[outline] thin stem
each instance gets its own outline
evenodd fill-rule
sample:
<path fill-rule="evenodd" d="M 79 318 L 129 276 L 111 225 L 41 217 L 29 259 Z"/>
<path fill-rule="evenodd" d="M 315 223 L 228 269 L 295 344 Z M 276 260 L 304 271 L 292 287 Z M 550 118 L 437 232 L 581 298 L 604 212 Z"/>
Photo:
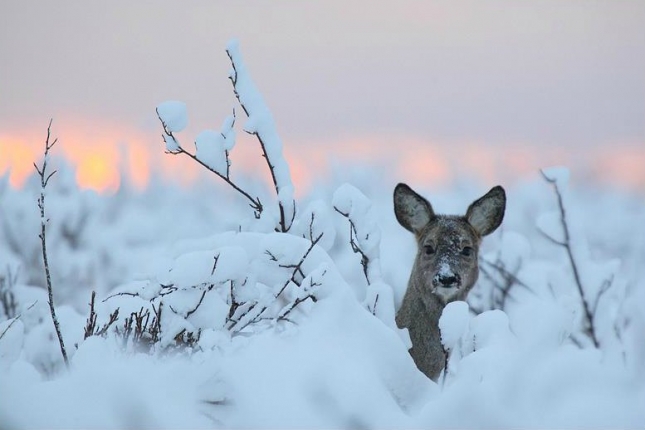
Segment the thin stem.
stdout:
<path fill-rule="evenodd" d="M 565 248 L 574 277 L 575 283 L 580 296 L 586 321 L 588 325 L 588 334 L 597 349 L 600 345 L 596 335 L 593 314 L 586 299 L 577 263 L 572 251 L 570 234 L 566 217 L 566 211 L 561 192 L 556 180 L 549 177 L 541 170 L 542 177 L 549 183 L 553 185 L 557 198 L 558 205 L 560 213 L 560 219 L 564 234 L 564 241 L 560 244 Z M 561 242 L 554 241 L 556 244 Z"/>
<path fill-rule="evenodd" d="M 333 209 L 340 214 L 348 220 L 350 227 L 350 245 L 353 252 L 359 254 L 361 257 L 361 264 L 366 281 L 369 286 L 371 283 L 368 273 L 369 273 L 369 268 L 370 260 L 369 258 L 355 240 L 358 236 L 356 226 L 351 218 L 348 213 L 343 212 L 336 207 Z"/>
<path fill-rule="evenodd" d="M 50 149 L 57 143 L 57 139 L 50 143 L 51 129 L 52 119 L 50 119 L 47 132 L 43 162 L 41 167 L 35 166 L 41 181 L 41 189 L 40 196 L 38 200 L 38 206 L 40 210 L 41 224 L 41 232 L 39 236 L 41 240 L 41 246 L 47 286 L 49 307 L 55 330 L 58 338 L 61 351 L 65 364 L 69 369 L 69 363 L 58 319 L 56 315 L 54 301 L 52 284 L 46 244 L 46 226 L 48 221 L 45 216 L 45 189 L 49 180 L 55 172 L 55 171 L 47 175 L 47 162 Z"/>

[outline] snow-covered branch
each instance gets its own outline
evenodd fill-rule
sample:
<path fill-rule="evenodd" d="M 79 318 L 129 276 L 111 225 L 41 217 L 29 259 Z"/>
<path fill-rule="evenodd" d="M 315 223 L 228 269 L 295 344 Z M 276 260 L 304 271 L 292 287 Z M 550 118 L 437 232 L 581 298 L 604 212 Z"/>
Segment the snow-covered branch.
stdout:
<path fill-rule="evenodd" d="M 349 221 L 349 240 L 352 251 L 360 256 L 360 262 L 367 284 L 366 296 L 364 304 L 369 311 L 391 328 L 395 328 L 394 316 L 395 312 L 393 290 L 383 279 L 380 264 L 380 246 L 381 232 L 375 217 L 370 200 L 357 188 L 349 184 L 343 184 L 334 192 L 332 204 L 335 210 Z"/>
<path fill-rule="evenodd" d="M 192 154 L 183 148 L 173 133 L 183 131 L 187 123 L 186 109 L 185 104 L 180 102 L 169 101 L 160 104 L 156 109 L 157 115 L 162 124 L 164 131 L 163 137 L 166 144 L 166 152 L 174 155 L 181 154 L 187 156 L 220 178 L 248 200 L 251 207 L 255 212 L 255 217 L 259 218 L 263 210 L 263 206 L 259 198 L 255 198 L 236 184 L 230 177 L 230 164 L 229 152 L 233 147 L 235 139 L 234 127 L 235 121 L 235 110 L 232 116 L 225 120 L 220 131 L 216 132 L 209 130 L 204 131 L 195 139 L 196 153 Z"/>
<path fill-rule="evenodd" d="M 279 231 L 288 233 L 295 218 L 296 210 L 294 195 L 294 189 L 291 179 L 289 167 L 282 153 L 283 144 L 277 132 L 272 115 L 252 80 L 242 59 L 237 41 L 230 41 L 227 46 L 226 51 L 232 65 L 232 69 L 229 76 L 236 96 L 239 102 L 248 118 L 244 128 L 247 133 L 254 135 L 258 138 L 264 157 L 269 167 L 274 187 L 277 195 L 280 214 Z"/>
<path fill-rule="evenodd" d="M 380 231 L 371 211 L 371 203 L 367 197 L 359 190 L 350 184 L 343 184 L 334 194 L 332 203 L 335 211 L 340 214 L 348 220 L 350 229 L 350 245 L 354 253 L 360 254 L 361 260 L 361 264 L 365 278 L 368 284 L 381 278 L 379 259 Z"/>

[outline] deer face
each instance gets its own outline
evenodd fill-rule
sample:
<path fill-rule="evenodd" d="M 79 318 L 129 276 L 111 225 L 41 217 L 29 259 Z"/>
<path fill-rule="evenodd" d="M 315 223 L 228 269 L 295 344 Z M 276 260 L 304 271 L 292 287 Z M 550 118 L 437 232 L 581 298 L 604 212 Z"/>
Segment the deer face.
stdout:
<path fill-rule="evenodd" d="M 423 300 L 431 300 L 431 294 L 444 304 L 457 300 L 464 300 L 478 278 L 478 253 L 482 237 L 493 232 L 502 222 L 505 210 L 506 197 L 503 188 L 499 186 L 493 188 L 485 195 L 471 204 L 465 216 L 443 215 L 436 215 L 430 203 L 405 184 L 398 184 L 394 193 L 394 205 L 396 218 L 402 226 L 414 233 L 417 240 L 418 250 L 410 279 L 409 288 L 417 288 Z"/>

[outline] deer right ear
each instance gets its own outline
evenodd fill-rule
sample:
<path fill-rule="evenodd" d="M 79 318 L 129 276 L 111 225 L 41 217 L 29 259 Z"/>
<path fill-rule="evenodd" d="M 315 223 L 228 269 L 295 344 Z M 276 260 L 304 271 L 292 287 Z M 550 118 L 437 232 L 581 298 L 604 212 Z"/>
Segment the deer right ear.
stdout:
<path fill-rule="evenodd" d="M 504 189 L 500 186 L 495 186 L 488 193 L 471 204 L 467 210 L 466 217 L 469 222 L 480 235 L 484 236 L 489 234 L 496 230 L 502 222 L 504 217 L 506 202 L 506 195 Z"/>
<path fill-rule="evenodd" d="M 406 229 L 416 234 L 432 220 L 435 215 L 431 205 L 427 200 L 415 192 L 407 184 L 399 183 L 394 190 L 394 209 L 397 220 Z"/>

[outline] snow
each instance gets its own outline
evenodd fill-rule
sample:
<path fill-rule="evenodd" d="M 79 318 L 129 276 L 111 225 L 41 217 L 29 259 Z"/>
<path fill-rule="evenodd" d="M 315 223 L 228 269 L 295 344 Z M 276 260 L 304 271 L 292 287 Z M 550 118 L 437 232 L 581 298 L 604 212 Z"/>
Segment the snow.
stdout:
<path fill-rule="evenodd" d="M 596 322 L 604 330 L 622 327 L 620 340 L 603 331 L 604 349 L 573 346 L 571 335 L 580 337 L 581 303 L 560 249 L 536 233 L 535 224 L 542 214 L 553 212 L 555 202 L 549 186 L 532 198 L 542 203 L 532 219 L 520 208 L 510 211 L 501 237 L 485 242 L 484 260 L 502 262 L 532 289 L 515 286 L 504 310 L 491 310 L 474 317 L 464 301 L 448 304 L 440 321 L 444 346 L 451 352 L 446 378 L 435 384 L 419 373 L 407 352 L 409 345 L 394 323 L 395 300 L 389 278 L 392 267 L 409 266 L 412 255 L 402 251 L 382 253 L 383 243 L 366 243 L 371 256 L 378 259 L 381 277 L 363 289 L 364 277 L 347 240 L 348 220 L 332 210 L 332 205 L 350 214 L 360 234 L 389 239 L 408 235 L 394 223 L 389 195 L 375 201 L 348 185 L 326 191 L 333 199 L 312 199 L 300 213 L 289 235 L 270 231 L 238 232 L 233 221 L 203 214 L 204 190 L 175 192 L 160 186 L 141 195 L 123 195 L 111 218 L 90 217 L 79 235 L 78 261 L 67 261 L 54 256 L 66 249 L 56 205 L 69 205 L 69 222 L 90 208 L 112 207 L 114 196 L 88 202 L 83 192 L 73 186 L 65 197 L 52 198 L 51 251 L 59 275 L 76 267 L 97 277 L 91 285 L 110 285 L 105 279 L 120 279 L 120 284 L 104 288 L 95 301 L 99 327 L 118 306 L 121 318 L 158 304 L 162 285 L 174 285 L 179 289 L 164 297 L 161 344 L 172 346 L 178 332 L 202 330 L 198 345 L 190 350 L 151 354 L 122 347 L 113 327 L 108 336 L 83 339 L 82 330 L 88 315 L 89 288 L 80 284 L 60 296 L 57 309 L 71 359 L 71 371 L 63 370 L 43 288 L 25 284 L 27 270 L 22 268 L 13 287 L 20 316 L 1 340 L 0 420 L 29 428 L 142 427 L 168 428 L 189 427 L 317 428 L 356 427 L 561 427 L 641 427 L 645 421 L 645 375 L 643 339 L 642 277 L 624 278 L 628 273 L 641 274 L 624 255 L 598 261 L 593 252 L 582 253 L 581 268 L 592 295 L 608 275 L 623 287 L 605 293 Z M 255 300 L 269 306 L 266 316 L 283 314 L 295 300 L 313 292 L 318 301 L 306 300 L 290 313 L 292 322 L 256 322 L 239 333 L 227 329 L 231 281 L 239 300 Z M 23 235 L 22 247 L 37 250 L 26 226 L 16 223 L 15 214 L 31 191 L 8 189 L 3 205 L 11 219 L 1 219 L 18 227 L 11 233 Z M 302 264 L 301 288 L 291 282 L 277 301 L 275 295 L 311 245 L 311 237 L 324 236 Z M 27 251 L 17 252 L 3 239 L 0 248 L 13 267 L 29 267 Z M 97 266 L 91 255 L 106 247 L 113 258 L 133 247 L 118 264 Z M 596 202 L 570 193 L 574 223 Z M 606 233 L 580 225 L 588 247 Z M 234 221 L 249 212 L 244 201 L 228 208 Z M 631 204 L 610 206 L 607 216 L 618 218 Z M 627 249 L 635 237 L 627 233 L 612 236 Z M 481 274 L 478 289 L 493 289 L 489 279 Z M 0 324 L 0 333 L 11 323 L 8 318 Z M 119 295 L 103 300 L 120 291 L 139 295 Z M 103 268 L 86 271 L 82 265 Z M 620 279 L 636 286 L 627 289 Z M 225 403 L 211 406 L 203 400 Z"/>
<path fill-rule="evenodd" d="M 176 137 L 164 134 L 163 137 L 166 147 L 166 151 L 170 153 L 176 153 L 181 151 L 181 147 L 179 143 L 175 138 Z"/>
<path fill-rule="evenodd" d="M 348 217 L 357 229 L 356 239 L 360 248 L 370 257 L 378 258 L 378 246 L 380 242 L 380 232 L 374 216 L 372 212 L 372 207 L 371 203 L 363 193 L 355 187 L 350 184 L 345 183 L 338 188 L 334 193 L 332 203 L 335 209 Z"/>
<path fill-rule="evenodd" d="M 326 202 L 320 199 L 316 199 L 309 203 L 304 210 L 292 225 L 291 233 L 312 240 L 321 237 L 318 243 L 324 250 L 329 251 L 335 242 L 336 236 L 336 231 L 331 217 L 335 216 Z"/>
<path fill-rule="evenodd" d="M 395 311 L 405 288 L 416 249 L 408 233 L 397 224 L 392 211 L 392 184 L 399 180 L 373 170 L 361 191 L 352 184 L 323 183 L 297 203 L 271 116 L 249 78 L 234 43 L 228 47 L 237 72 L 239 97 L 250 109 L 246 129 L 268 137 L 266 150 L 277 167 L 278 201 L 297 214 L 288 232 L 276 232 L 276 211 L 267 209 L 257 221 L 245 201 L 230 201 L 221 189 L 200 183 L 187 190 L 155 179 L 142 193 L 125 186 L 115 195 L 97 195 L 78 188 L 72 169 L 62 164 L 48 187 L 48 248 L 58 316 L 70 359 L 69 371 L 63 364 L 47 303 L 38 237 L 40 221 L 35 202 L 40 186 L 33 179 L 20 189 L 0 179 L 0 424 L 13 428 L 641 428 L 645 426 L 645 274 L 642 229 L 645 211 L 642 197 L 569 183 L 567 169 L 548 169 L 543 172 L 556 183 L 566 205 L 571 247 L 582 284 L 582 297 L 563 246 L 544 239 L 543 233 L 558 241 L 564 240 L 558 203 L 552 186 L 537 175 L 530 184 L 506 185 L 509 204 L 502 228 L 482 242 L 479 281 L 465 302 L 448 303 L 439 321 L 443 344 L 449 355 L 447 370 L 436 384 L 419 372 L 408 352 L 407 332 L 396 328 Z M 198 158 L 223 170 L 223 153 L 234 146 L 234 117 L 228 117 L 219 132 L 206 132 L 197 139 Z M 162 308 L 157 343 L 146 350 L 124 335 L 129 317 L 148 312 L 151 322 Z M 159 114 L 171 134 L 185 127 L 185 105 L 160 104 Z M 99 330 L 119 308 L 118 320 L 103 334 L 84 338 L 92 290 L 96 292 L 95 311 Z M 459 186 L 440 191 L 438 199 L 453 207 L 467 197 Z M 586 331 L 584 303 L 591 307 L 600 347 L 595 349 Z M 349 240 L 369 258 L 367 277 Z M 180 146 L 172 139 L 169 150 Z"/>
<path fill-rule="evenodd" d="M 444 309 L 439 321 L 439 325 L 442 337 L 442 343 L 447 350 L 454 350 L 458 342 L 464 334 L 468 326 L 469 318 L 469 308 L 467 303 L 462 301 L 457 301 L 448 304 Z"/>
<path fill-rule="evenodd" d="M 205 130 L 198 134 L 195 140 L 196 154 L 197 159 L 222 176 L 228 178 L 230 162 L 228 152 L 235 146 L 235 132 L 233 128 L 235 121 L 235 116 L 229 116 L 224 121 L 220 131 Z"/>
<path fill-rule="evenodd" d="M 186 104 L 180 101 L 167 101 L 160 103 L 157 107 L 157 113 L 169 132 L 174 133 L 183 131 L 187 127 L 188 120 Z"/>

